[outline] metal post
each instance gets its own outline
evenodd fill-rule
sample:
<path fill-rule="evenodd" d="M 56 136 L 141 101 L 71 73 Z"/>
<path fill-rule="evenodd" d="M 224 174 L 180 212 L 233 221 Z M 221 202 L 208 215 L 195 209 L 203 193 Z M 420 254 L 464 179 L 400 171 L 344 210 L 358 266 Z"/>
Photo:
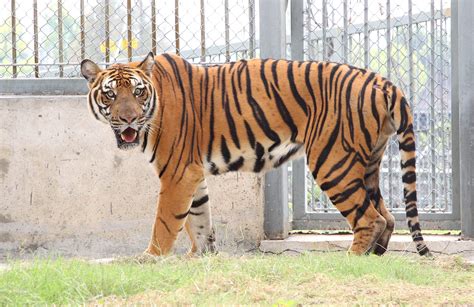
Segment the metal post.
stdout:
<path fill-rule="evenodd" d="M 156 54 L 157 52 L 157 42 L 156 37 L 157 39 L 156 32 L 156 5 L 155 0 L 152 0 L 151 3 L 151 14 L 152 40 L 152 50 L 153 54 Z"/>
<path fill-rule="evenodd" d="M 474 49 L 474 20 L 471 15 L 474 10 L 474 1 L 466 0 L 451 0 L 453 16 L 452 14 L 452 89 L 453 133 L 453 163 L 453 173 L 461 176 L 454 176 L 453 193 L 455 195 L 459 192 L 460 196 L 461 214 L 461 227 L 463 236 L 474 238 L 474 191 L 473 187 L 474 183 L 474 158 L 472 154 L 474 151 L 474 143 L 472 140 L 472 131 L 474 131 L 474 106 L 472 102 L 474 99 L 474 89 L 469 78 L 472 78 L 472 67 L 474 67 L 474 56 L 471 54 Z M 455 142 L 459 141 L 459 161 L 455 160 L 457 152 Z M 457 186 L 461 187 L 457 192 Z M 459 128 L 455 125 L 459 123 Z M 454 201 L 458 201 L 455 196 Z M 459 185 L 456 183 L 459 179 Z M 455 122 L 458 118 L 459 122 Z M 463 166 L 461 169 L 459 165 Z"/>
<path fill-rule="evenodd" d="M 38 15 L 37 0 L 33 0 L 33 28 L 34 36 L 33 34 L 34 42 L 34 63 L 36 64 L 34 68 L 35 74 L 35 78 L 39 78 L 39 66 L 37 65 L 39 62 L 39 46 L 38 39 L 39 41 L 38 32 Z"/>
<path fill-rule="evenodd" d="M 264 230 L 265 234 L 268 239 L 278 239 L 287 238 L 289 229 L 288 206 L 287 175 L 287 165 L 285 164 L 277 169 L 270 172 L 265 175 L 265 198 L 264 221 Z M 286 57 L 286 23 L 285 16 L 287 0 L 259 0 L 260 8 L 259 12 L 260 18 L 260 54 L 262 58 L 273 58 L 277 59 Z"/>
<path fill-rule="evenodd" d="M 200 55 L 200 62 L 203 63 L 206 61 L 206 44 L 205 39 L 206 35 L 205 20 L 205 7 L 204 0 L 201 0 L 200 3 L 200 44 L 201 48 Z"/>
<path fill-rule="evenodd" d="M 180 39 L 179 20 L 179 0 L 175 0 L 175 8 L 174 12 L 175 16 L 175 45 L 176 51 L 175 51 L 177 55 L 180 55 Z"/>
<path fill-rule="evenodd" d="M 255 55 L 255 0 L 249 0 L 249 48 L 248 57 L 252 59 Z"/>
<path fill-rule="evenodd" d="M 305 207 L 306 209 L 306 166 L 305 159 L 304 158 L 292 161 L 292 192 L 293 214 L 293 219 L 302 219 L 306 212 Z M 291 60 L 304 60 L 304 0 L 291 0 Z"/>
<path fill-rule="evenodd" d="M 364 68 L 368 68 L 370 63 L 369 62 L 369 36 L 368 17 L 368 0 L 364 0 Z"/>
<path fill-rule="evenodd" d="M 110 28 L 109 30 L 110 24 L 110 16 L 109 12 L 110 8 L 109 0 L 105 0 L 105 21 L 104 19 L 105 25 L 105 61 L 107 65 L 110 63 Z"/>
<path fill-rule="evenodd" d="M 229 17 L 229 9 L 228 0 L 224 0 L 224 15 L 225 23 L 224 27 L 225 31 L 225 62 L 230 62 L 230 41 L 229 32 L 230 28 Z"/>
<path fill-rule="evenodd" d="M 16 43 L 17 45 L 16 30 L 16 4 L 15 0 L 11 0 L 11 25 L 12 31 L 11 29 L 12 45 L 12 50 L 11 48 L 12 54 L 12 60 L 13 78 L 17 78 L 17 48 Z"/>
<path fill-rule="evenodd" d="M 132 60 L 132 15 L 132 11 L 131 0 L 127 0 L 127 53 L 128 61 L 131 62 Z"/>
<path fill-rule="evenodd" d="M 64 71 L 62 63 L 64 62 L 64 58 L 63 37 L 63 26 L 62 5 L 62 0 L 58 0 L 57 4 L 58 6 L 58 29 L 57 27 L 58 35 L 58 45 L 59 55 L 58 60 L 60 64 L 59 65 L 59 76 L 63 78 Z"/>

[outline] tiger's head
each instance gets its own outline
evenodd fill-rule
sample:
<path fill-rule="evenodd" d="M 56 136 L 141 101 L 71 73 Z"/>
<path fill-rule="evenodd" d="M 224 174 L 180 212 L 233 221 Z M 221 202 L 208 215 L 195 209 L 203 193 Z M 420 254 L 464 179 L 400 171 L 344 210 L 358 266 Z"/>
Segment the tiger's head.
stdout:
<path fill-rule="evenodd" d="M 81 62 L 81 73 L 88 82 L 89 89 L 88 98 L 89 109 L 97 120 L 101 121 L 110 125 L 115 134 L 117 145 L 119 149 L 129 149 L 139 145 L 140 137 L 140 133 L 146 129 L 147 125 L 151 119 L 157 103 L 157 98 L 155 90 L 151 80 L 151 73 L 155 62 L 153 53 L 150 52 L 141 63 L 115 64 L 105 69 L 101 69 L 97 64 L 90 60 L 86 59 Z"/>

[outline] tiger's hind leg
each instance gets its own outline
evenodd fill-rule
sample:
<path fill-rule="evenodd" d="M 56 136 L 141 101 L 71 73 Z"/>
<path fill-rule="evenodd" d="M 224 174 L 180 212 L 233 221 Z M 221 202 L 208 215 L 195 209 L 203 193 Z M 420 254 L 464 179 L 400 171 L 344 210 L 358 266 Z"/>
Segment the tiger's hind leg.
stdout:
<path fill-rule="evenodd" d="M 378 255 L 382 255 L 387 250 L 388 244 L 395 226 L 395 217 L 386 209 L 384 202 L 379 186 L 380 175 L 380 166 L 388 140 L 388 136 L 381 136 L 376 145 L 373 151 L 365 172 L 364 180 L 369 196 L 378 212 L 385 218 L 387 224 L 385 229 L 376 243 L 374 247 L 373 252 Z"/>
<path fill-rule="evenodd" d="M 212 253 L 216 252 L 215 239 L 215 233 L 212 224 L 210 204 L 206 179 L 203 179 L 200 183 L 194 195 L 185 226 L 188 234 L 192 242 L 191 252 L 200 254 L 208 252 Z"/>
<path fill-rule="evenodd" d="M 346 157 L 332 157 L 339 161 L 346 161 L 339 166 L 339 171 L 334 171 L 334 168 L 327 171 L 320 170 L 319 172 L 313 171 L 313 175 L 318 184 L 331 200 L 336 207 L 347 220 L 353 231 L 354 235 L 353 241 L 350 248 L 350 252 L 357 255 L 365 254 L 371 251 L 374 245 L 386 228 L 386 222 L 384 217 L 377 211 L 364 183 L 364 167 L 359 163 L 352 160 L 359 159 L 357 154 L 348 152 Z M 309 167 L 315 171 L 315 163 L 310 162 Z"/>

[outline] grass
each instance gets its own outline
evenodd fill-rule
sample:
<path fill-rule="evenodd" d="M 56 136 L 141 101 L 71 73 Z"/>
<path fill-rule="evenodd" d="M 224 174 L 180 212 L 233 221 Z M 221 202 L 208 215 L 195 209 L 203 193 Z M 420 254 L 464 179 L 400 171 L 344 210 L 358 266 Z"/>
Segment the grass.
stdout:
<path fill-rule="evenodd" d="M 199 258 L 171 257 L 157 259 L 148 263 L 140 264 L 132 258 L 107 264 L 95 264 L 84 261 L 60 259 L 50 260 L 36 260 L 29 263 L 11 262 L 11 268 L 0 273 L 0 305 L 51 304 L 114 304 L 157 303 L 210 305 L 221 304 L 256 304 L 290 306 L 301 303 L 306 304 L 322 303 L 327 304 L 414 304 L 418 305 L 447 303 L 456 304 L 474 304 L 474 267 L 465 264 L 461 258 L 447 257 L 430 260 L 418 257 L 389 255 L 382 257 L 373 256 L 361 257 L 347 256 L 343 253 L 309 253 L 296 256 L 282 255 L 254 255 L 241 257 L 207 256 Z"/>

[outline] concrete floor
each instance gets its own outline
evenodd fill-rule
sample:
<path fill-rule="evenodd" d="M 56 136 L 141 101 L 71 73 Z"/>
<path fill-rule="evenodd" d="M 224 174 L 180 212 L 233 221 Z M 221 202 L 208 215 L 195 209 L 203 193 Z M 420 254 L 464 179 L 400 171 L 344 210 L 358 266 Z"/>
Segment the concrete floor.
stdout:
<path fill-rule="evenodd" d="M 282 240 L 262 240 L 260 246 L 260 251 L 265 252 L 278 254 L 286 252 L 321 251 L 321 252 L 334 251 L 345 251 L 350 247 L 352 240 L 352 234 L 344 235 L 330 235 L 308 234 L 292 235 L 286 239 Z M 474 240 L 463 240 L 460 236 L 438 235 L 425 235 L 424 239 L 430 249 L 434 254 L 455 255 L 460 255 L 466 258 L 470 262 L 474 264 Z M 409 235 L 393 235 L 389 245 L 389 252 L 416 253 L 415 245 Z"/>

